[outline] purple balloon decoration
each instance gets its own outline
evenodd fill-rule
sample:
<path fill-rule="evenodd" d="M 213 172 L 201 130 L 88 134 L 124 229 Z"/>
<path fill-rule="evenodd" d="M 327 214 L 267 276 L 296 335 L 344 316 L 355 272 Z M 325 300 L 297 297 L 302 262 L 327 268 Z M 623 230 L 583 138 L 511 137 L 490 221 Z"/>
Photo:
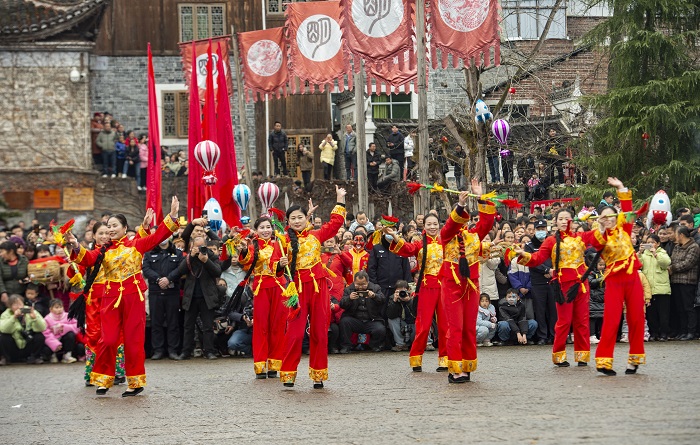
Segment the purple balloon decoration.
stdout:
<path fill-rule="evenodd" d="M 492 127 L 492 131 L 494 135 L 498 141 L 501 145 L 506 145 L 510 130 L 510 127 L 507 121 L 503 119 L 498 119 L 493 122 Z"/>

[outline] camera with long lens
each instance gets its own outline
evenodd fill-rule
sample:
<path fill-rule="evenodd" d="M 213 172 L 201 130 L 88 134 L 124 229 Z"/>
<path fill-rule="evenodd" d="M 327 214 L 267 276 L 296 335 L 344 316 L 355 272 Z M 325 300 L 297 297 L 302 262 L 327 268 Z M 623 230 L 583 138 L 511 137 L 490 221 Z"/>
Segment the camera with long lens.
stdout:
<path fill-rule="evenodd" d="M 402 299 L 404 299 L 408 297 L 408 292 L 403 290 L 399 291 L 399 297 Z"/>

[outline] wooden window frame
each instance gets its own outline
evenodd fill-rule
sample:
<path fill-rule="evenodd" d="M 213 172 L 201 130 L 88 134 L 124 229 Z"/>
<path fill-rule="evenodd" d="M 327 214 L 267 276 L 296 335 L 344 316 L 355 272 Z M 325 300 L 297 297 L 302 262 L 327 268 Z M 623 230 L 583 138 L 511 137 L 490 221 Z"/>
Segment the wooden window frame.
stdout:
<path fill-rule="evenodd" d="M 413 100 L 412 92 L 406 93 L 398 93 L 401 94 L 405 94 L 408 96 L 407 101 L 396 102 L 391 99 L 397 98 L 397 94 L 393 93 L 381 93 L 372 93 L 370 97 L 370 101 L 372 109 L 372 116 L 374 116 L 374 106 L 389 106 L 389 115 L 386 119 L 394 119 L 394 114 L 393 109 L 394 105 L 398 105 L 403 106 L 408 105 L 409 109 L 409 119 L 413 117 L 412 98 Z M 389 100 L 386 102 L 375 102 L 374 98 L 380 96 L 386 96 Z"/>
<path fill-rule="evenodd" d="M 286 153 L 287 168 L 291 176 L 295 178 L 301 178 L 301 172 L 298 165 L 297 156 L 297 147 L 301 139 L 303 139 L 306 146 L 308 141 L 308 149 L 314 154 L 313 140 L 314 138 L 312 134 L 294 134 L 292 135 L 288 134 L 288 147 Z"/>
<path fill-rule="evenodd" d="M 270 0 L 266 0 L 265 5 L 265 11 L 267 15 L 274 16 L 283 16 L 285 13 L 286 7 L 289 3 L 300 2 L 313 1 L 311 0 L 276 0 L 280 7 L 280 11 L 270 11 Z"/>
<path fill-rule="evenodd" d="M 506 35 L 503 37 L 510 41 L 515 40 L 538 40 L 556 1 L 557 0 L 508 0 L 501 3 L 503 23 L 502 25 L 505 35 L 508 31 L 507 24 L 510 15 L 515 13 L 516 27 L 516 35 Z M 562 4 L 556 14 L 561 14 L 563 21 L 560 28 L 563 28 L 563 35 L 550 36 L 552 32 L 558 30 L 558 27 L 552 26 L 546 39 L 567 39 L 567 23 L 566 4 Z M 536 35 L 523 37 L 523 30 L 521 20 L 522 15 L 529 15 L 534 17 Z"/>
<path fill-rule="evenodd" d="M 227 7 L 226 3 L 220 3 L 216 2 L 212 3 L 178 3 L 178 35 L 181 42 L 183 41 L 182 7 L 192 7 L 192 40 L 199 40 L 203 38 L 213 38 L 222 35 L 226 35 L 227 25 Z M 197 7 L 208 7 L 207 37 L 198 37 L 197 18 Z M 212 32 L 212 17 L 211 8 L 214 7 L 222 7 L 222 17 L 223 21 L 221 34 L 213 35 Z"/>
<path fill-rule="evenodd" d="M 188 125 L 189 111 L 188 90 L 163 90 L 160 92 L 162 109 L 161 123 L 162 139 L 188 139 Z M 174 95 L 174 103 L 175 134 L 166 134 L 165 129 L 166 112 L 165 105 L 165 95 Z"/>

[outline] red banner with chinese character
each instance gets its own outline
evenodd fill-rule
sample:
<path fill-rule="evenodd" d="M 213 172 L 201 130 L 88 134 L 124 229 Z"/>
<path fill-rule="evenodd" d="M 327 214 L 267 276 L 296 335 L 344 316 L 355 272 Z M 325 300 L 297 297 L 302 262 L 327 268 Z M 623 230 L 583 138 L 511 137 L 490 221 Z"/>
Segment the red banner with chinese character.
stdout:
<path fill-rule="evenodd" d="M 256 101 L 268 94 L 277 98 L 287 94 L 287 83 L 289 78 L 287 62 L 286 42 L 284 38 L 284 27 L 257 31 L 238 33 L 238 37 L 242 71 L 246 94 L 246 100 L 252 98 Z"/>
<path fill-rule="evenodd" d="M 415 0 L 340 0 L 340 23 L 341 31 L 349 52 L 355 57 L 364 59 L 366 66 L 374 66 L 379 62 L 384 61 L 390 65 L 393 59 L 401 53 L 408 52 L 411 65 L 415 65 L 415 54 L 413 50 L 414 25 L 415 19 Z M 356 58 L 355 67 L 359 66 Z"/>
<path fill-rule="evenodd" d="M 378 93 L 376 94 L 384 93 L 388 94 L 402 92 L 409 92 L 411 85 L 417 92 L 417 67 L 415 63 L 410 64 L 412 49 L 395 56 L 390 60 L 371 65 L 365 65 L 366 77 L 366 90 L 367 94 Z M 376 90 L 372 90 L 372 81 L 374 81 Z"/>
<path fill-rule="evenodd" d="M 352 78 L 349 67 L 349 62 L 342 44 L 342 36 L 339 23 L 340 10 L 339 1 L 319 1 L 317 2 L 296 2 L 288 4 L 286 12 L 286 26 L 288 34 L 287 38 L 290 43 L 289 60 L 289 70 L 292 93 L 296 93 L 297 83 L 294 77 L 298 78 L 301 92 L 305 93 L 307 82 L 313 93 L 316 87 L 323 89 L 331 89 L 336 82 L 340 91 L 352 88 Z M 349 73 L 347 87 L 344 80 L 346 73 Z"/>
<path fill-rule="evenodd" d="M 453 66 L 457 67 L 460 58 L 466 66 L 471 65 L 473 58 L 475 64 L 489 66 L 491 62 L 490 49 L 494 49 L 494 61 L 496 65 L 500 64 L 500 41 L 498 33 L 498 0 L 432 0 L 428 13 L 431 37 L 431 56 L 433 68 L 438 68 L 438 53 L 439 49 L 442 69 L 448 66 L 448 54 L 453 56 Z"/>
<path fill-rule="evenodd" d="M 183 72 L 186 84 L 189 87 L 192 74 L 192 51 L 194 46 L 196 53 L 196 62 L 197 84 L 199 93 L 200 101 L 204 103 L 206 88 L 207 66 L 207 51 L 210 44 L 215 45 L 220 42 L 222 49 L 226 82 L 229 95 L 233 94 L 231 73 L 229 59 L 229 44 L 230 36 L 215 37 L 217 38 L 199 40 L 192 42 L 183 42 L 179 44 L 183 68 Z M 217 64 L 217 54 L 212 54 L 214 59 L 212 63 L 215 89 L 217 88 L 217 79 L 219 74 L 216 68 Z"/>

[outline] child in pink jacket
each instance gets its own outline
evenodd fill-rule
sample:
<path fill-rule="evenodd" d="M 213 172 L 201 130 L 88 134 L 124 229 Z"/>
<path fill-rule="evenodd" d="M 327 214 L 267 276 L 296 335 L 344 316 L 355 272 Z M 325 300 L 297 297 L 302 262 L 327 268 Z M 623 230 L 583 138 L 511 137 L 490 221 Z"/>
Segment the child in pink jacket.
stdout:
<path fill-rule="evenodd" d="M 45 339 L 45 345 L 52 351 L 51 363 L 58 363 L 56 353 L 63 353 L 62 363 L 72 363 L 78 361 L 73 355 L 76 343 L 76 336 L 79 331 L 76 320 L 69 320 L 67 314 L 64 310 L 62 301 L 58 299 L 52 299 L 49 304 L 50 312 L 45 318 L 47 329 L 43 332 Z"/>

